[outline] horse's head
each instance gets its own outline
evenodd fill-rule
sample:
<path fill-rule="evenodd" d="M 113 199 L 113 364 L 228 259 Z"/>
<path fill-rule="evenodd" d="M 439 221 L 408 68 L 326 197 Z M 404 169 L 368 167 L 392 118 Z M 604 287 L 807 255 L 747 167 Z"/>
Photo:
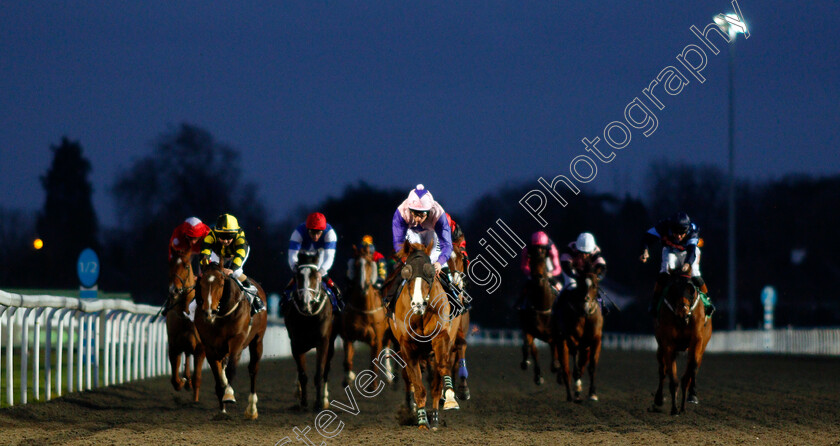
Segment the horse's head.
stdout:
<path fill-rule="evenodd" d="M 664 303 L 673 313 L 679 320 L 687 326 L 692 318 L 693 313 L 701 299 L 699 299 L 698 290 L 692 282 L 690 276 L 684 275 L 676 275 L 672 273 L 671 278 L 664 301 Z"/>
<path fill-rule="evenodd" d="M 181 297 L 189 294 L 195 287 L 195 278 L 190 264 L 191 254 L 173 257 L 169 262 L 168 277 L 169 286 L 168 290 L 169 296 L 169 305 L 174 305 Z M 184 302 L 187 304 L 190 302 Z"/>
<path fill-rule="evenodd" d="M 425 247 L 421 244 L 410 244 L 407 241 L 399 255 L 406 256 L 406 262 L 401 271 L 401 277 L 406 281 L 406 285 L 403 289 L 402 294 L 410 294 L 410 306 L 413 313 L 417 315 L 421 315 L 425 313 L 428 302 L 430 298 L 436 296 L 430 296 L 434 281 L 435 275 L 435 270 L 433 265 L 429 256 L 434 246 L 434 241 Z"/>
<path fill-rule="evenodd" d="M 599 307 L 598 299 L 600 280 L 599 276 L 593 273 L 585 273 L 580 275 L 581 279 L 577 283 L 577 288 L 567 293 L 567 300 L 569 305 L 580 315 L 584 316 L 593 314 Z"/>
<path fill-rule="evenodd" d="M 300 253 L 298 259 L 298 264 L 295 274 L 296 289 L 293 301 L 299 312 L 304 315 L 311 316 L 319 313 L 328 299 L 322 281 L 322 276 L 318 269 L 317 260 L 317 255 L 312 255 Z"/>
<path fill-rule="evenodd" d="M 373 257 L 373 251 L 370 245 L 363 245 L 361 249 L 353 245 L 354 253 L 352 267 L 352 276 L 355 280 L 351 285 L 351 292 L 357 291 L 362 294 L 377 281 L 377 269 Z"/>
<path fill-rule="evenodd" d="M 528 252 L 529 264 L 532 278 L 538 279 L 546 276 L 546 261 L 548 254 L 548 249 L 546 246 L 536 245 L 532 245 L 528 247 Z"/>
<path fill-rule="evenodd" d="M 202 269 L 202 275 L 197 287 L 196 298 L 197 307 L 196 314 L 203 317 L 212 323 L 215 319 L 219 312 L 223 301 L 229 301 L 232 290 L 228 280 L 221 267 L 216 263 L 212 263 Z"/>

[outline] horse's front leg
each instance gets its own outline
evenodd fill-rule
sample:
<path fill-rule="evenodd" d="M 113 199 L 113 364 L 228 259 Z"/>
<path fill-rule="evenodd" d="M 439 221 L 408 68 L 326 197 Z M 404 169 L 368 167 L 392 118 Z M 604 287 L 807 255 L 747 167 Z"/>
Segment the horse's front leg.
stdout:
<path fill-rule="evenodd" d="M 341 386 L 346 387 L 352 383 L 355 378 L 355 374 L 353 372 L 353 366 L 354 348 L 353 341 L 348 339 L 347 337 L 343 337 L 344 345 L 344 364 L 343 362 L 345 376 Z"/>
<path fill-rule="evenodd" d="M 426 391 L 422 379 L 422 375 L 418 359 L 413 355 L 407 358 L 407 365 L 404 369 L 407 375 L 407 386 L 413 390 L 414 400 L 416 408 L 418 427 L 421 429 L 429 429 L 428 418 L 426 412 Z M 402 351 L 408 351 L 404 347 Z"/>
<path fill-rule="evenodd" d="M 598 401 L 598 397 L 596 391 L 596 371 L 599 361 L 601 349 L 601 337 L 596 337 L 590 349 L 590 358 L 591 362 L 589 370 L 590 383 L 589 392 L 589 401 Z"/>
<path fill-rule="evenodd" d="M 208 362 L 215 379 L 215 391 L 221 413 L 226 413 L 225 406 L 223 399 L 227 382 L 224 373 L 222 361 L 222 358 L 208 357 Z"/>
<path fill-rule="evenodd" d="M 523 340 L 522 350 L 522 354 L 523 358 L 520 364 L 521 370 L 527 370 L 528 366 L 528 360 L 530 351 L 531 343 L 533 343 L 533 336 L 527 333 L 524 333 Z"/>
<path fill-rule="evenodd" d="M 202 381 L 202 371 L 205 355 L 204 347 L 199 342 L 194 350 L 193 359 L 193 367 L 194 369 L 192 386 L 193 388 L 193 402 L 199 402 L 199 397 L 200 389 Z"/>
<path fill-rule="evenodd" d="M 248 405 L 245 411 L 245 415 L 246 419 L 254 420 L 258 418 L 257 403 L 258 400 L 256 392 L 256 379 L 259 369 L 259 364 L 263 351 L 263 335 L 257 335 L 251 342 L 249 345 L 249 354 L 250 356 L 248 369 L 250 378 L 250 392 L 248 400 Z"/>
<path fill-rule="evenodd" d="M 530 348 L 530 352 L 534 362 L 534 381 L 536 385 L 541 385 L 544 383 L 544 379 L 541 374 L 541 370 L 539 365 L 538 354 L 538 349 L 534 337 L 530 335 L 529 340 Z"/>
<path fill-rule="evenodd" d="M 306 372 L 306 364 L 305 351 L 301 352 L 293 353 L 298 373 L 297 387 L 295 391 L 295 395 L 299 402 L 300 409 L 306 409 L 308 405 L 307 388 L 308 378 Z"/>
<path fill-rule="evenodd" d="M 184 386 L 186 380 L 180 377 L 180 369 L 181 353 L 170 343 L 169 355 L 169 359 L 171 367 L 171 383 L 173 387 L 176 391 L 180 391 Z"/>
<path fill-rule="evenodd" d="M 664 398 L 663 391 L 664 381 L 666 377 L 666 372 L 665 349 L 660 345 L 657 350 L 657 358 L 658 386 L 654 398 L 654 404 L 652 408 L 655 411 L 661 411 L 662 407 L 664 404 Z"/>
<path fill-rule="evenodd" d="M 565 339 L 562 338 L 557 341 L 557 348 L 559 349 L 560 371 L 558 371 L 557 378 L 558 384 L 564 384 L 567 395 L 567 401 L 573 401 L 571 390 L 571 373 L 569 361 L 569 356 L 570 354 L 569 347 Z M 573 357 L 571 361 L 575 361 Z"/>
<path fill-rule="evenodd" d="M 666 356 L 666 366 L 669 379 L 669 389 L 671 397 L 672 406 L 671 411 L 671 415 L 677 415 L 678 413 L 676 401 L 677 399 L 677 391 L 679 384 L 677 373 L 676 351 L 670 350 Z"/>
<path fill-rule="evenodd" d="M 317 348 L 315 381 L 316 393 L 316 403 L 314 407 L 315 410 L 329 409 L 329 396 L 325 376 L 326 371 L 329 346 L 329 337 L 327 337 L 323 343 Z"/>

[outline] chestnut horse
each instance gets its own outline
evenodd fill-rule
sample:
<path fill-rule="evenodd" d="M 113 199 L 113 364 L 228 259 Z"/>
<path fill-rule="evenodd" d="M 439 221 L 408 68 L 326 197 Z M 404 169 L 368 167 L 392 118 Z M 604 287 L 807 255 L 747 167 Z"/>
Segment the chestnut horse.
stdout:
<path fill-rule="evenodd" d="M 194 297 L 196 280 L 191 265 L 191 253 L 187 252 L 183 255 L 174 257 L 169 263 L 169 293 L 166 305 L 167 310 L 166 321 L 169 349 L 169 359 L 171 366 L 171 382 L 176 392 L 184 388 L 193 390 L 193 401 L 198 402 L 204 356 L 204 350 L 193 322 L 185 315 L 189 305 Z M 185 355 L 184 378 L 180 377 L 180 366 L 181 354 Z M 191 354 L 193 358 L 193 372 L 191 375 L 189 361 Z"/>
<path fill-rule="evenodd" d="M 534 382 L 541 386 L 544 382 L 539 364 L 537 349 L 534 340 L 539 339 L 553 346 L 551 322 L 552 306 L 556 298 L 556 293 L 548 279 L 546 262 L 547 252 L 545 248 L 531 246 L 528 252 L 531 274 L 531 278 L 526 284 L 523 290 L 526 307 L 520 311 L 520 323 L 523 334 L 523 341 L 522 350 L 523 358 L 520 366 L 522 370 L 527 370 L 529 351 L 534 361 Z M 556 370 L 558 361 L 556 348 L 551 350 L 553 356 L 552 367 L 552 372 Z"/>
<path fill-rule="evenodd" d="M 334 351 L 334 343 L 337 333 L 334 329 L 334 317 L 333 306 L 325 287 L 317 265 L 317 255 L 309 255 L 299 252 L 298 265 L 295 274 L 296 289 L 292 297 L 283 310 L 286 327 L 291 344 L 292 354 L 297 366 L 298 376 L 296 395 L 299 399 L 299 405 L 301 409 L 308 407 L 306 363 L 305 354 L 312 349 L 316 349 L 316 372 L 315 377 L 316 399 L 315 410 L 329 409 L 328 375 Z"/>
<path fill-rule="evenodd" d="M 246 419 L 256 419 L 258 415 L 257 408 L 256 379 L 263 350 L 263 344 L 267 323 L 267 315 L 264 311 L 252 316 L 249 299 L 234 279 L 226 275 L 218 264 L 213 263 L 204 268 L 196 289 L 195 298 L 197 303 L 195 325 L 205 349 L 206 355 L 216 382 L 215 388 L 222 414 L 226 414 L 225 403 L 235 403 L 234 391 L 230 384 L 235 377 L 236 367 L 243 349 L 248 346 L 250 357 L 248 368 L 250 377 L 250 393 L 245 414 Z M 265 300 L 265 293 L 260 285 L 251 278 L 250 282 L 257 288 L 257 298 Z"/>
<path fill-rule="evenodd" d="M 394 312 L 389 320 L 390 328 L 399 345 L 402 358 L 407 364 L 404 370 L 407 380 L 407 388 L 412 388 L 417 410 L 417 422 L 420 429 L 437 429 L 439 425 L 439 405 L 443 395 L 444 410 L 458 409 L 450 373 L 452 366 L 450 358 L 461 316 L 454 312 L 440 282 L 436 280 L 434 267 L 429 257 L 434 245 L 434 240 L 426 246 L 406 242 L 398 256 L 407 259 L 400 273 L 404 284 L 396 300 Z M 427 392 L 422 379 L 421 363 L 424 359 L 432 361 L 432 374 L 431 393 L 432 409 L 427 416 L 426 408 Z M 434 359 L 429 359 L 430 353 L 434 353 Z"/>
<path fill-rule="evenodd" d="M 564 383 L 568 401 L 572 401 L 571 383 L 574 378 L 574 401 L 580 403 L 582 387 L 581 377 L 589 362 L 589 399 L 597 402 L 595 379 L 601 348 L 603 317 L 598 299 L 599 287 L 599 277 L 592 273 L 584 273 L 579 281 L 577 288 L 563 292 L 555 305 L 553 327 L 555 344 L 553 348 L 559 353 L 561 369 L 557 377 L 558 384 Z M 570 360 L 574 365 L 573 375 L 569 364 Z"/>
<path fill-rule="evenodd" d="M 339 332 L 344 342 L 345 355 L 344 364 L 345 376 L 343 386 L 349 385 L 355 378 L 353 371 L 354 341 L 362 341 L 370 346 L 371 363 L 377 358 L 383 347 L 383 337 L 388 325 L 386 312 L 380 291 L 374 287 L 377 281 L 378 268 L 369 245 L 360 249 L 353 245 L 354 254 L 352 266 L 352 280 L 348 288 L 346 304 L 344 311 L 340 318 Z M 391 361 L 386 361 L 384 365 L 389 366 Z"/>
<path fill-rule="evenodd" d="M 451 356 L 451 360 L 453 365 L 452 374 L 457 374 L 459 378 L 459 382 L 457 388 L 457 395 L 460 400 L 470 400 L 470 393 L 467 381 L 468 373 L 466 358 L 467 343 L 466 339 L 469 333 L 470 317 L 469 312 L 462 311 L 460 320 L 453 349 Z M 466 289 L 466 257 L 459 244 L 463 241 L 463 235 L 452 241 L 453 251 L 447 263 L 450 269 L 453 279 L 454 284 L 462 289 Z M 462 306 L 468 303 L 464 301 L 464 297 L 462 294 L 461 301 Z"/>
<path fill-rule="evenodd" d="M 670 378 L 671 414 L 676 415 L 685 411 L 686 397 L 692 403 L 699 403 L 696 393 L 695 382 L 704 352 L 712 334 L 712 319 L 706 316 L 705 308 L 698 290 L 689 277 L 672 273 L 670 281 L 664 292 L 664 298 L 659 308 L 655 329 L 655 335 L 658 346 L 657 352 L 659 383 L 655 396 L 653 410 L 660 411 L 663 405 L 663 386 L 666 375 Z M 676 405 L 677 377 L 676 355 L 680 351 L 687 351 L 686 368 L 681 380 L 681 402 L 679 412 Z"/>

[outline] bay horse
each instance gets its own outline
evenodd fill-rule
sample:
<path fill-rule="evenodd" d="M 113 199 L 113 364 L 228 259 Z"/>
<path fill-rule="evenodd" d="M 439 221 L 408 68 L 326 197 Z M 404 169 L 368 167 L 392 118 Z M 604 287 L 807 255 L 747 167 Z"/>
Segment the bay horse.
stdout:
<path fill-rule="evenodd" d="M 169 348 L 169 359 L 171 367 L 171 382 L 175 390 L 179 391 L 184 388 L 193 390 L 193 401 L 198 403 L 202 369 L 205 356 L 203 348 L 194 324 L 186 315 L 190 302 L 194 299 L 196 279 L 191 266 L 191 252 L 187 252 L 170 260 L 168 273 L 169 281 L 169 292 L 166 307 L 169 310 L 166 315 L 166 324 Z M 180 366 L 181 354 L 185 355 L 184 377 L 180 377 Z M 191 374 L 189 360 L 191 354 L 193 358 L 193 371 Z"/>
<path fill-rule="evenodd" d="M 526 308 L 520 310 L 520 324 L 523 335 L 522 353 L 523 357 L 520 368 L 527 371 L 529 351 L 534 361 L 534 383 L 541 386 L 544 382 L 539 364 L 537 348 L 534 340 L 539 339 L 553 346 L 551 322 L 553 304 L 556 298 L 556 294 L 548 279 L 546 262 L 547 252 L 545 248 L 531 246 L 528 251 L 531 274 L 531 278 L 525 285 L 523 291 Z M 552 348 L 552 372 L 556 371 L 559 362 L 556 349 Z"/>
<path fill-rule="evenodd" d="M 216 382 L 215 389 L 221 413 L 226 414 L 225 403 L 236 403 L 231 385 L 243 349 L 248 346 L 250 358 L 248 367 L 250 378 L 250 392 L 244 416 L 248 419 L 258 419 L 257 406 L 256 379 L 263 350 L 263 344 L 267 323 L 267 314 L 263 311 L 252 316 L 250 303 L 245 291 L 230 277 L 226 275 L 217 263 L 212 263 L 203 269 L 202 274 L 196 288 L 195 298 L 197 303 L 195 321 L 195 325 L 205 349 L 207 359 Z M 251 277 L 250 282 L 257 288 L 257 295 L 253 298 L 266 299 L 264 289 Z"/>
<path fill-rule="evenodd" d="M 383 304 L 381 293 L 375 286 L 378 276 L 377 265 L 373 258 L 373 252 L 368 244 L 360 249 L 353 245 L 354 254 L 351 267 L 353 280 L 349 284 L 345 308 L 340 318 L 337 318 L 339 332 L 344 342 L 344 369 L 345 375 L 343 386 L 348 386 L 355 378 L 353 371 L 354 341 L 362 341 L 370 346 L 371 364 L 377 358 L 382 350 L 384 335 L 388 325 L 386 310 Z M 391 361 L 385 361 L 385 367 L 389 366 Z M 370 385 L 376 385 L 373 380 Z"/>
<path fill-rule="evenodd" d="M 663 292 L 664 298 L 659 308 L 655 328 L 655 337 L 658 345 L 657 352 L 659 383 L 654 399 L 653 411 L 660 411 L 663 405 L 663 386 L 666 375 L 670 378 L 671 414 L 676 415 L 685 412 L 686 397 L 690 403 L 699 403 L 696 393 L 696 377 L 706 348 L 712 333 L 712 321 L 705 313 L 705 308 L 697 288 L 691 281 L 690 276 L 678 275 L 672 272 L 668 285 Z M 677 379 L 677 369 L 676 356 L 679 351 L 687 351 L 686 368 L 681 380 L 681 404 L 678 412 L 676 403 Z"/>
<path fill-rule="evenodd" d="M 296 395 L 299 399 L 299 406 L 302 410 L 308 406 L 306 363 L 305 354 L 312 349 L 316 349 L 316 370 L 315 379 L 316 399 L 315 410 L 329 409 L 328 375 L 334 351 L 334 343 L 337 333 L 334 329 L 334 309 L 317 267 L 317 255 L 299 253 L 298 264 L 295 274 L 296 287 L 290 300 L 283 309 L 284 317 L 294 359 L 297 367 L 298 377 Z"/>
<path fill-rule="evenodd" d="M 457 375 L 459 379 L 457 390 L 458 399 L 465 400 L 470 400 L 470 390 L 467 382 L 468 374 L 466 359 L 467 341 L 466 339 L 469 333 L 470 316 L 468 311 L 462 311 L 460 320 L 451 356 L 452 366 L 452 375 Z M 453 249 L 452 254 L 447 263 L 452 274 L 455 284 L 465 290 L 466 286 L 466 257 L 460 245 L 464 238 L 461 233 L 460 237 L 455 238 L 452 243 Z M 464 296 L 461 296 L 461 305 L 467 305 L 464 301 Z"/>
<path fill-rule="evenodd" d="M 557 377 L 558 384 L 565 384 L 568 401 L 572 401 L 571 384 L 574 379 L 574 401 L 580 403 L 582 387 L 581 378 L 586 367 L 589 363 L 589 400 L 598 401 L 595 376 L 600 356 L 603 324 L 603 315 L 598 301 L 599 285 L 599 276 L 593 273 L 584 273 L 579 280 L 577 288 L 570 290 L 565 290 L 556 303 L 553 326 L 555 344 L 552 348 L 558 351 L 562 368 Z M 570 360 L 573 364 L 573 373 L 570 369 Z"/>
<path fill-rule="evenodd" d="M 439 425 L 439 411 L 441 398 L 444 402 L 442 410 L 459 409 L 450 374 L 452 366 L 450 358 L 461 316 L 453 310 L 446 294 L 436 277 L 434 267 L 429 257 L 434 245 L 433 241 L 427 246 L 406 242 L 398 256 L 407 259 L 400 273 L 404 285 L 396 300 L 394 312 L 389 321 L 391 331 L 399 344 L 401 357 L 406 364 L 404 369 L 407 389 L 413 389 L 414 402 L 416 406 L 416 419 L 419 428 L 437 430 Z M 427 392 L 422 379 L 421 364 L 425 359 L 432 362 L 431 398 L 432 410 L 426 415 Z M 428 358 L 434 352 L 434 359 Z"/>

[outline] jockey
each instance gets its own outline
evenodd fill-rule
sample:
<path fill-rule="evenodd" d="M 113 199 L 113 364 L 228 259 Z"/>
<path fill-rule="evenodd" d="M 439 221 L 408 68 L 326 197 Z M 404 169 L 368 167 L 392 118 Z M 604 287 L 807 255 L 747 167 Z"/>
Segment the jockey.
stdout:
<path fill-rule="evenodd" d="M 532 234 L 530 244 L 523 248 L 520 269 L 529 281 L 531 272 L 529 250 L 534 248 L 546 251 L 546 270 L 548 274 L 547 279 L 557 294 L 562 290 L 563 286 L 559 281 L 557 277 L 561 275 L 562 271 L 558 250 L 553 242 L 544 231 L 538 231 Z M 525 296 L 522 292 L 514 306 L 517 309 L 524 309 Z"/>
<path fill-rule="evenodd" d="M 387 263 L 385 258 L 382 254 L 375 250 L 375 246 L 371 235 L 364 235 L 359 246 L 360 251 L 366 249 L 372 253 L 373 262 L 377 265 L 375 271 L 377 275 L 377 279 L 373 286 L 377 289 L 381 289 L 385 279 L 387 276 Z M 349 281 L 355 280 L 353 266 L 355 260 L 352 258 L 348 260 L 348 266 L 346 276 Z"/>
<path fill-rule="evenodd" d="M 393 247 L 396 252 L 401 251 L 405 242 L 418 243 L 426 246 L 432 242 L 434 247 L 430 255 L 437 278 L 446 281 L 444 285 L 449 285 L 449 269 L 446 265 L 452 251 L 451 226 L 441 205 L 436 202 L 431 194 L 422 184 L 418 184 L 398 207 L 393 215 L 392 224 Z M 404 257 L 397 265 L 386 283 L 386 305 L 393 301 L 399 287 L 391 285 L 404 264 Z M 440 271 L 445 271 L 445 275 L 440 275 Z"/>
<path fill-rule="evenodd" d="M 241 286 L 251 305 L 251 314 L 253 315 L 261 311 L 265 311 L 265 304 L 257 295 L 257 289 L 248 279 L 243 270 L 244 265 L 250 253 L 250 247 L 245 237 L 245 233 L 240 227 L 236 218 L 230 214 L 222 214 L 217 218 L 215 227 L 204 237 L 200 265 L 208 265 L 212 262 L 220 263 L 223 272 Z M 193 314 L 195 301 L 194 299 L 190 306 L 190 314 Z"/>
<path fill-rule="evenodd" d="M 692 282 L 698 287 L 701 292 L 708 295 L 708 289 L 701 276 L 700 269 L 699 229 L 696 224 L 692 222 L 687 214 L 682 211 L 667 219 L 661 220 L 653 227 L 648 230 L 644 237 L 643 250 L 640 260 L 644 263 L 649 259 L 649 246 L 657 241 L 661 241 L 663 246 L 660 272 L 656 282 L 652 298 L 648 310 L 651 315 L 656 316 L 658 303 L 669 278 L 669 271 L 678 269 L 683 273 L 690 273 Z M 710 316 L 714 311 L 714 306 L 710 305 Z"/>
<path fill-rule="evenodd" d="M 169 260 L 186 253 L 196 254 L 200 253 L 202 245 L 199 241 L 205 237 L 210 232 L 210 228 L 199 219 L 195 217 L 190 217 L 176 227 L 171 236 L 169 244 Z"/>
<path fill-rule="evenodd" d="M 317 266 L 323 282 L 334 298 L 333 303 L 336 311 L 340 311 L 344 307 L 340 291 L 332 279 L 328 277 L 329 270 L 333 265 L 336 250 L 337 236 L 333 228 L 328 224 L 324 215 L 318 212 L 313 212 L 307 218 L 305 222 L 300 224 L 293 232 L 290 238 L 288 253 L 288 262 L 293 273 L 297 271 L 298 263 L 298 256 L 301 252 L 312 255 L 317 255 Z M 284 291 L 285 298 L 284 303 L 289 299 L 290 293 L 295 285 L 293 278 Z"/>
<path fill-rule="evenodd" d="M 600 248 L 596 245 L 594 237 L 591 233 L 586 232 L 580 234 L 575 242 L 571 242 L 564 250 L 560 259 L 560 263 L 562 267 L 564 283 L 564 291 L 569 291 L 577 288 L 577 280 L 581 279 L 581 273 L 588 272 L 594 273 L 603 279 L 606 269 L 606 262 L 602 256 Z"/>

